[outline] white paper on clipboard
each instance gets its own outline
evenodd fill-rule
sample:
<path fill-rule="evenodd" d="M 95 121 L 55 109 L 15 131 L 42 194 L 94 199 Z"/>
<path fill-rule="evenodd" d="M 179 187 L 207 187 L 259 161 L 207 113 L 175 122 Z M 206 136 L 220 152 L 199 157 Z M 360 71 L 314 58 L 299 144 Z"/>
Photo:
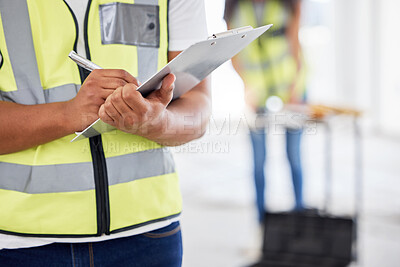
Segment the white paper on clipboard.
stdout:
<path fill-rule="evenodd" d="M 162 80 L 168 73 L 173 73 L 176 77 L 175 86 L 173 94 L 173 99 L 175 99 L 191 89 L 199 83 L 218 67 L 238 53 L 249 44 L 273 26 L 271 25 L 267 25 L 254 29 L 250 26 L 231 30 L 213 35 L 204 41 L 198 42 L 182 52 L 158 72 L 145 82 L 137 89 L 145 96 L 155 90 L 160 89 Z M 98 119 L 83 131 L 78 133 L 76 137 L 71 142 L 98 135 L 115 129 L 113 126 L 109 125 Z"/>

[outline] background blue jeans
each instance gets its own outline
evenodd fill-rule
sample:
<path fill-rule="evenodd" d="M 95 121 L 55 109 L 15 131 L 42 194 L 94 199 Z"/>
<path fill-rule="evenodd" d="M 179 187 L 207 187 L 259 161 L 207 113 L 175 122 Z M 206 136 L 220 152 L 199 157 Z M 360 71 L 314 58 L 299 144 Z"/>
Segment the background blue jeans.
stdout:
<path fill-rule="evenodd" d="M 256 193 L 256 201 L 259 221 L 262 222 L 264 218 L 265 208 L 265 181 L 264 166 L 266 162 L 267 149 L 266 148 L 266 134 L 264 129 L 258 129 L 256 130 L 250 130 L 250 135 L 253 149 L 254 171 L 254 178 Z M 302 133 L 302 129 L 286 129 L 286 151 L 290 166 L 295 196 L 295 210 L 299 210 L 303 209 L 303 181 L 300 150 L 300 144 Z"/>
<path fill-rule="evenodd" d="M 154 231 L 139 235 L 129 237 L 114 239 L 107 241 L 88 243 L 55 243 L 39 247 L 16 249 L 6 249 L 0 250 L 0 266 L 4 266 L 11 267 L 15 266 L 22 267 L 26 266 L 33 267 L 44 267 L 48 266 L 55 267 L 59 266 L 62 267 L 66 266 L 77 267 L 87 266 L 144 267 L 158 266 L 175 267 L 181 266 L 182 258 L 182 241 L 179 223 L 175 222 L 168 226 Z"/>

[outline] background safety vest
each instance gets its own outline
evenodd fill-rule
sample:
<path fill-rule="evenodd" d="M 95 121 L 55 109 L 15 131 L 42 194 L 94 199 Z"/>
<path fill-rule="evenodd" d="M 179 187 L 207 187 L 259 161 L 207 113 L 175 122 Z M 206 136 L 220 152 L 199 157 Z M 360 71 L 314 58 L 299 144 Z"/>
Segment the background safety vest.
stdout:
<path fill-rule="evenodd" d="M 71 143 L 72 135 L 22 151 L 0 156 L 0 233 L 35 236 L 80 237 L 115 233 L 175 217 L 181 213 L 181 199 L 178 180 L 172 156 L 168 150 L 156 143 L 141 137 L 115 130 L 96 137 Z M 75 16 L 64 0 L 0 0 L 0 49 L 3 59 L 0 71 L 0 100 L 30 105 L 71 100 L 76 95 L 85 76 L 75 63 L 68 58 L 68 54 L 72 49 L 76 50 L 78 31 L 84 31 L 87 57 L 104 68 L 116 68 L 126 70 L 142 82 L 167 63 L 168 47 L 168 0 L 150 0 L 122 1 L 90 0 L 86 12 L 84 29 L 79 29 Z"/>
<path fill-rule="evenodd" d="M 257 21 L 255 6 L 252 0 L 239 0 L 229 22 L 230 26 L 234 28 L 250 25 L 256 27 L 268 24 L 274 24 L 272 28 L 264 34 L 257 40 L 253 42 L 238 54 L 238 59 L 242 70 L 241 75 L 246 88 L 252 91 L 257 98 L 257 103 L 259 107 L 265 106 L 265 102 L 269 96 L 275 95 L 280 97 L 284 103 L 289 102 L 291 87 L 294 90 L 299 102 L 303 101 L 305 92 L 305 68 L 303 63 L 299 73 L 297 71 L 297 63 L 290 50 L 289 42 L 286 36 L 286 30 L 291 16 L 290 11 L 281 0 L 269 0 L 265 1 L 263 16 L 261 21 Z"/>

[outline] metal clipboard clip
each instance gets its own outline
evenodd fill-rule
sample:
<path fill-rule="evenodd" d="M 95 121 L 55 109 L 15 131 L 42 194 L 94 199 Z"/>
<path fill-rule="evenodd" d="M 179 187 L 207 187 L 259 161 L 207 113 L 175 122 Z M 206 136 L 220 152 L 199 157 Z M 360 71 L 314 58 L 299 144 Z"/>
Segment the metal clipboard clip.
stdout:
<path fill-rule="evenodd" d="M 246 32 L 254 29 L 253 28 L 252 26 L 244 26 L 246 27 L 242 27 L 235 29 L 229 30 L 224 32 L 213 34 L 212 36 L 208 37 L 208 40 L 213 39 L 215 39 L 232 35 L 233 34 L 237 34 L 242 32 Z"/>

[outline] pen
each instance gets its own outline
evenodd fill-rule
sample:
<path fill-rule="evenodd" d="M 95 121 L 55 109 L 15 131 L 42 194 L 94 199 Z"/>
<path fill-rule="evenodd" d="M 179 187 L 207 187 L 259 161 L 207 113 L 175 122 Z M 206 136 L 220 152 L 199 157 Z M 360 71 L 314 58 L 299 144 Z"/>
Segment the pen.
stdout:
<path fill-rule="evenodd" d="M 77 64 L 82 67 L 90 71 L 92 71 L 95 69 L 102 69 L 102 68 L 94 63 L 83 57 L 79 55 L 74 51 L 71 51 L 68 56 Z"/>

